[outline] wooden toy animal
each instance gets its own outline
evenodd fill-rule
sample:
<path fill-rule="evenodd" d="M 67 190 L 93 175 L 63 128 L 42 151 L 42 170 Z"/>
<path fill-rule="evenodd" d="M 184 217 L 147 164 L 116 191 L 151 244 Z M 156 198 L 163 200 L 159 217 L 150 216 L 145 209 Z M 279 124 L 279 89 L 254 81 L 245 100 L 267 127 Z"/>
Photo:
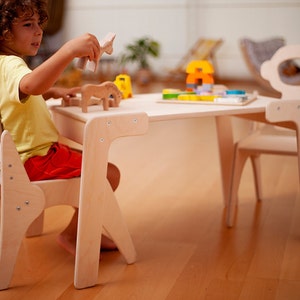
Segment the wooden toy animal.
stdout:
<path fill-rule="evenodd" d="M 100 41 L 99 40 L 100 47 L 100 51 L 99 60 L 104 53 L 106 53 L 110 56 L 113 52 L 113 44 L 116 34 L 114 33 L 108 33 L 105 37 L 105 38 Z M 89 62 L 88 57 L 83 57 L 79 59 L 77 63 L 77 68 L 84 70 L 87 66 L 87 69 L 93 72 L 96 72 L 98 65 L 98 61 L 90 61 Z"/>
<path fill-rule="evenodd" d="M 93 105 L 98 105 L 102 104 L 103 110 L 107 111 L 111 107 L 118 107 L 120 102 L 122 98 L 122 93 L 114 83 L 109 81 L 107 81 L 100 84 L 86 84 L 81 87 L 81 98 L 75 97 L 69 99 L 68 101 L 62 100 L 62 106 L 81 106 L 83 112 L 87 113 L 87 107 Z"/>
<path fill-rule="evenodd" d="M 96 85 L 94 84 L 87 84 L 82 86 L 81 92 L 82 98 L 81 103 L 82 111 L 87 113 L 87 106 L 95 104 L 100 104 L 102 101 L 103 110 L 108 110 L 110 106 L 113 107 L 118 107 L 120 102 L 122 98 L 122 94 L 115 84 L 109 81 Z"/>

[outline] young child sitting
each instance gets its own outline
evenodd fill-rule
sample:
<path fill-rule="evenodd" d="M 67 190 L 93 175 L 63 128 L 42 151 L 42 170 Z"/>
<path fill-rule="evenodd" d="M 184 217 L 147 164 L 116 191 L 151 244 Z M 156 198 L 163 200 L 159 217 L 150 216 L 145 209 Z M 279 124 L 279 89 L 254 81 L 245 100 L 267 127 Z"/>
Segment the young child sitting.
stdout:
<path fill-rule="evenodd" d="M 91 34 L 86 34 L 67 42 L 47 60 L 33 70 L 29 69 L 24 60 L 28 56 L 35 56 L 41 44 L 43 35 L 43 27 L 46 23 L 48 18 L 46 1 L 40 0 L 0 0 L 0 109 L 1 123 L 4 129 L 10 132 L 31 181 L 51 179 L 68 178 L 80 176 L 81 168 L 82 154 L 58 142 L 59 134 L 52 120 L 45 101 L 50 98 L 62 98 L 67 99 L 81 89 L 79 88 L 66 89 L 53 86 L 66 67 L 71 63 L 74 58 L 87 57 L 92 61 L 98 61 L 100 53 L 100 46 L 96 37 Z M 73 254 L 75 254 L 78 212 L 76 208 L 71 222 L 58 238 L 60 245 Z M 109 162 L 108 166 L 107 177 L 114 191 L 118 187 L 120 176 L 118 168 Z M 115 249 L 114 243 L 107 238 L 103 237 L 101 247 L 108 249 Z"/>

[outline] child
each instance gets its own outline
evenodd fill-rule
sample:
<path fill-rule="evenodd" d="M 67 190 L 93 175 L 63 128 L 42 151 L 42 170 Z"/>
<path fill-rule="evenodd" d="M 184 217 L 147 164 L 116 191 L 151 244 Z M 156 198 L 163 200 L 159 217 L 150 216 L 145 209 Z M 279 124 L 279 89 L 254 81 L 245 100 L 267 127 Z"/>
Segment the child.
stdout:
<path fill-rule="evenodd" d="M 76 92 L 80 91 L 80 88 L 68 89 L 53 87 L 55 82 L 64 70 L 72 61 L 76 57 L 87 57 L 91 60 L 98 61 L 100 53 L 100 46 L 96 37 L 90 34 L 86 34 L 67 42 L 54 54 L 47 60 L 33 70 L 29 69 L 23 59 L 27 56 L 32 56 L 36 55 L 41 44 L 43 33 L 42 29 L 48 18 L 46 8 L 46 2 L 42 0 L 0 0 L 0 106 L 0 113 L 2 126 L 9 131 L 12 136 L 29 177 L 31 181 L 59 178 L 69 178 L 81 175 L 81 153 L 77 152 L 58 142 L 59 135 L 53 123 L 45 102 L 49 98 L 61 98 L 67 99 Z M 78 210 L 75 210 L 72 220 L 66 229 L 59 235 L 58 242 L 68 251 L 75 254 Z M 118 187 L 120 175 L 117 167 L 109 163 L 108 166 L 107 177 L 114 191 Z M 103 237 L 101 247 L 114 250 L 115 244 L 107 238 Z"/>

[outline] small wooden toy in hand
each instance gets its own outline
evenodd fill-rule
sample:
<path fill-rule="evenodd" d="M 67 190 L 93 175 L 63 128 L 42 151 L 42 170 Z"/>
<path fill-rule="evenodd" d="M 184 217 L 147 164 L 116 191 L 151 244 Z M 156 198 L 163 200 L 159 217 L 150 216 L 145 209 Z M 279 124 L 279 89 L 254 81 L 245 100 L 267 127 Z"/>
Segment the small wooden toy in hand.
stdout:
<path fill-rule="evenodd" d="M 99 42 L 101 49 L 100 47 L 100 51 L 99 60 L 103 54 L 106 53 L 110 55 L 112 54 L 113 50 L 113 42 L 115 38 L 116 35 L 117 34 L 109 32 L 105 37 L 105 38 L 100 41 Z M 83 70 L 86 68 L 91 71 L 94 72 L 97 70 L 98 65 L 98 61 L 89 61 L 88 57 L 83 57 L 78 60 L 77 65 L 78 68 Z"/>

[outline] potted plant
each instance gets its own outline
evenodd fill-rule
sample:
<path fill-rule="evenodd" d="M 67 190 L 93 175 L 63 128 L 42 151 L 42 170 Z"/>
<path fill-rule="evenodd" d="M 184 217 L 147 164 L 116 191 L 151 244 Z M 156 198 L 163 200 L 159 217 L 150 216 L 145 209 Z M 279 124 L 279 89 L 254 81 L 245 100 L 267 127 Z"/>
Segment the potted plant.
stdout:
<path fill-rule="evenodd" d="M 141 84 L 146 84 L 151 80 L 152 74 L 149 62 L 149 57 L 153 57 L 155 58 L 159 57 L 160 53 L 160 44 L 156 41 L 149 37 L 142 37 L 127 45 L 126 44 L 125 50 L 120 56 L 120 64 L 124 66 L 128 63 L 136 63 L 138 68 L 136 75 L 136 81 Z"/>

